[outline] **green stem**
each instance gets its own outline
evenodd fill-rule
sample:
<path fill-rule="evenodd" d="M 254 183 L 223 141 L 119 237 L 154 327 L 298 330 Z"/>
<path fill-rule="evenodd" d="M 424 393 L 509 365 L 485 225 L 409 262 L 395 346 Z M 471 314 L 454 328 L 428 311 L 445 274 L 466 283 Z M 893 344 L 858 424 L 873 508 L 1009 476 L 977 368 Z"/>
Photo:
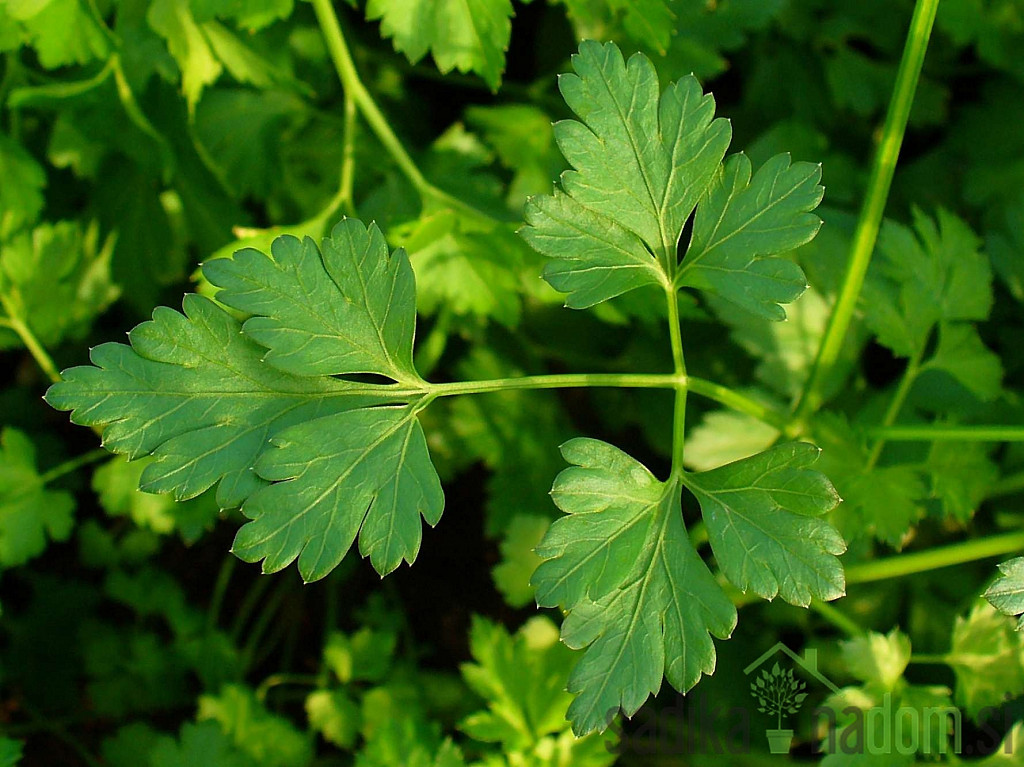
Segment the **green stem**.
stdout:
<path fill-rule="evenodd" d="M 111 57 L 110 61 L 113 69 L 118 96 L 122 106 L 132 123 L 143 133 L 155 142 L 158 148 L 161 158 L 163 171 L 168 181 L 174 165 L 174 153 L 164 136 L 156 129 L 147 117 L 138 103 L 124 73 L 119 55 L 115 53 Z"/>
<path fill-rule="evenodd" d="M 217 626 L 225 595 L 238 559 L 233 554 L 228 554 L 224 558 L 220 567 L 207 613 L 207 630 L 212 632 Z"/>
<path fill-rule="evenodd" d="M 866 583 L 930 571 L 941 568 L 1018 552 L 1024 548 L 1024 531 L 1008 533 L 959 543 L 852 565 L 846 568 L 846 584 Z"/>
<path fill-rule="evenodd" d="M 233 644 L 238 644 L 251 616 L 267 589 L 271 586 L 273 579 L 265 575 L 257 579 L 247 592 L 232 622 L 230 633 Z"/>
<path fill-rule="evenodd" d="M 949 662 L 949 656 L 944 654 L 913 653 L 910 658 L 909 662 L 915 664 L 927 664 L 944 665 Z"/>
<path fill-rule="evenodd" d="M 427 391 L 435 397 L 475 394 L 512 390 L 574 388 L 666 388 L 677 389 L 681 387 L 781 429 L 785 419 L 781 413 L 741 393 L 717 383 L 696 377 L 674 374 L 604 373 L 584 373 L 525 376 L 464 382 L 429 383 Z M 397 391 L 395 396 L 412 396 L 416 392 Z"/>
<path fill-rule="evenodd" d="M 46 350 L 36 337 L 31 329 L 16 311 L 12 301 L 8 296 L 0 293 L 0 305 L 8 316 L 4 318 L 4 324 L 16 334 L 44 373 L 55 384 L 61 380 L 59 370 Z"/>
<path fill-rule="evenodd" d="M 356 215 L 353 192 L 354 182 L 355 155 L 356 103 L 351 91 L 345 89 L 344 98 L 344 135 L 342 153 L 342 163 L 338 197 L 337 196 L 338 205 L 347 212 Z"/>
<path fill-rule="evenodd" d="M 295 685 L 313 687 L 317 687 L 320 683 L 320 679 L 318 675 L 304 674 L 279 673 L 268 676 L 257 688 L 255 693 L 257 698 L 260 702 L 265 702 L 269 690 L 275 687 L 283 685 Z"/>
<path fill-rule="evenodd" d="M 718 402 L 734 410 L 751 416 L 780 430 L 784 430 L 787 418 L 784 414 L 775 409 L 725 386 L 707 380 L 694 377 L 687 377 L 687 383 L 690 391 Z"/>
<path fill-rule="evenodd" d="M 279 583 L 274 591 L 263 605 L 248 633 L 249 637 L 240 654 L 242 667 L 246 672 L 250 671 L 256 658 L 257 651 L 275 616 L 291 590 L 289 581 L 279 578 Z"/>
<path fill-rule="evenodd" d="M 921 367 L 922 350 L 913 356 L 909 361 L 895 393 L 887 409 L 882 422 L 883 428 L 892 426 L 899 414 L 919 374 Z M 866 470 L 869 471 L 875 467 L 882 453 L 886 442 L 885 438 L 877 438 L 869 454 L 866 464 Z"/>
<path fill-rule="evenodd" d="M 955 426 L 928 425 L 922 426 L 902 425 L 900 426 L 880 426 L 867 429 L 867 434 L 872 437 L 893 441 L 927 441 L 1004 442 L 1017 442 L 1024 441 L 1024 426 L 1017 425 L 1013 426 L 987 425 Z"/>
<path fill-rule="evenodd" d="M 103 763 L 91 754 L 84 744 L 61 724 L 54 720 L 49 720 L 22 699 L 21 706 L 39 729 L 48 731 L 61 740 L 76 753 L 81 761 L 88 767 L 103 767 Z"/>
<path fill-rule="evenodd" d="M 423 342 L 418 344 L 415 353 L 415 367 L 424 376 L 429 376 L 437 366 L 446 349 L 452 313 L 449 307 L 445 305 L 440 308 L 435 317 L 433 325 Z"/>
<path fill-rule="evenodd" d="M 102 448 L 98 448 L 66 461 L 56 466 L 41 474 L 39 478 L 40 483 L 44 485 L 54 481 L 83 467 L 104 459 L 110 457 L 110 453 L 106 450 Z"/>
<path fill-rule="evenodd" d="M 827 621 L 851 637 L 855 637 L 863 635 L 866 631 L 859 624 L 836 607 L 833 604 L 819 600 L 812 600 L 809 607 Z"/>
<path fill-rule="evenodd" d="M 590 387 L 623 388 L 674 388 L 687 385 L 688 378 L 671 374 L 653 374 L 585 373 L 583 374 L 560 374 L 525 376 L 474 381 L 439 383 L 429 383 L 429 392 L 437 397 L 526 389 L 585 388 Z"/>
<path fill-rule="evenodd" d="M 410 156 L 360 78 L 354 64 L 331 0 L 311 0 L 325 42 L 344 90 L 351 95 L 360 113 L 398 167 L 418 192 L 424 202 L 434 201 L 458 209 L 467 214 L 487 222 L 495 222 L 492 217 L 439 189 L 428 181 Z"/>
<path fill-rule="evenodd" d="M 1020 472 L 1002 478 L 989 487 L 986 498 L 992 498 L 1015 494 L 1024 490 L 1024 472 Z"/>
<path fill-rule="evenodd" d="M 673 416 L 673 433 L 671 471 L 671 478 L 681 477 L 684 471 L 683 459 L 684 453 L 687 395 L 688 391 L 685 358 L 682 344 L 677 292 L 670 280 L 670 286 L 666 288 L 668 321 L 675 377 L 680 380 L 675 387 L 675 396 Z"/>
<path fill-rule="evenodd" d="M 838 359 L 855 309 L 876 242 L 917 85 L 924 60 L 939 0 L 917 0 L 896 78 L 896 82 L 883 126 L 856 229 L 853 237 L 847 271 L 810 375 L 793 414 L 793 420 L 799 422 L 822 405 L 822 385 Z"/>

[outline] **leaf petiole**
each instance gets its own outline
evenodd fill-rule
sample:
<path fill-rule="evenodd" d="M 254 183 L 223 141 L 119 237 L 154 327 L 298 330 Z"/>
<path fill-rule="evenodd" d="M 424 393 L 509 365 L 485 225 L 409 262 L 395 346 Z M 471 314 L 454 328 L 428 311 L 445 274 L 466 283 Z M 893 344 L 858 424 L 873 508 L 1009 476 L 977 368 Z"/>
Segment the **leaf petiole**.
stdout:
<path fill-rule="evenodd" d="M 52 382 L 59 382 L 61 378 L 59 371 L 49 354 L 29 327 L 15 311 L 11 301 L 7 296 L 0 293 L 0 303 L 7 314 L 2 323 L 17 335 L 41 369 Z"/>
<path fill-rule="evenodd" d="M 851 322 L 877 239 L 918 81 L 922 68 L 939 0 L 917 0 L 896 79 L 896 83 L 883 126 L 851 248 L 846 274 L 827 326 L 812 369 L 793 414 L 793 421 L 798 423 L 822 404 L 821 387 L 839 356 L 848 329 Z"/>

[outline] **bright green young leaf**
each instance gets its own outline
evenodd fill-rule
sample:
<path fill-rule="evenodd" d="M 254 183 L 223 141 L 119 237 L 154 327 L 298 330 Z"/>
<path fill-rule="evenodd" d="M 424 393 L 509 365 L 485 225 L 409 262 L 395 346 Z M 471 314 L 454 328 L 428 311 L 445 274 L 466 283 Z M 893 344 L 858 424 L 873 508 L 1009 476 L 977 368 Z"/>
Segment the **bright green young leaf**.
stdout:
<path fill-rule="evenodd" d="M 0 245 L 0 292 L 5 300 L 0 315 L 9 312 L 27 324 L 42 344 L 52 346 L 67 338 L 79 338 L 87 332 L 93 320 L 117 298 L 120 291 L 110 280 L 112 239 L 100 244 L 98 227 L 94 225 L 83 231 L 78 222 L 62 221 L 55 224 L 43 223 L 34 229 L 23 231 Z M 0 327 L 0 348 L 21 344 L 12 331 Z"/>
<path fill-rule="evenodd" d="M 418 309 L 425 315 L 434 315 L 443 309 L 456 315 L 490 318 L 507 327 L 517 326 L 520 317 L 522 301 L 519 272 L 522 260 L 522 244 L 507 225 L 499 225 L 489 229 L 467 228 L 465 219 L 452 210 L 443 210 L 425 216 L 401 230 L 398 241 L 410 254 L 417 280 Z"/>
<path fill-rule="evenodd" d="M 678 484 L 658 482 L 643 465 L 609 444 L 590 439 L 573 439 L 562 446 L 562 455 L 573 465 L 558 476 L 551 494 L 556 504 L 567 514 L 552 525 L 537 552 L 544 560 L 533 577 L 540 606 L 559 606 L 568 611 L 561 637 L 571 648 L 587 649 L 569 677 L 569 690 L 578 694 L 567 713 L 578 736 L 607 727 L 618 708 L 632 716 L 649 696 L 660 689 L 663 675 L 678 690 L 687 691 L 715 667 L 715 649 L 710 636 L 729 637 L 736 623 L 736 610 L 690 543 L 682 522 Z"/>
<path fill-rule="evenodd" d="M 770 320 L 785 320 L 785 312 L 778 304 L 791 303 L 808 287 L 802 269 L 792 261 L 773 257 L 808 243 L 820 229 L 821 220 L 811 213 L 821 201 L 824 189 L 820 186 L 821 166 L 808 163 L 792 163 L 788 155 L 775 155 L 753 175 L 750 160 L 741 154 L 729 158 L 708 189 L 697 210 L 692 240 L 677 277 L 676 284 L 704 289 L 718 294 L 754 314 Z"/>
<path fill-rule="evenodd" d="M 187 543 L 193 542 L 214 525 L 219 516 L 219 509 L 210 494 L 182 502 L 176 502 L 167 495 L 148 493 L 138 490 L 142 477 L 152 460 L 148 457 L 130 461 L 123 457 L 117 457 L 94 470 L 92 481 L 92 488 L 98 494 L 101 506 L 110 516 L 128 516 L 138 527 L 162 534 L 177 530 Z"/>
<path fill-rule="evenodd" d="M 553 751 L 561 755 L 560 763 L 596 767 L 610 764 L 617 758 L 606 737 L 595 734 L 582 738 L 574 738 L 564 715 L 572 699 L 565 687 L 567 678 L 576 660 L 576 655 L 559 642 L 558 629 L 547 617 L 537 616 L 526 622 L 513 636 L 505 628 L 475 615 L 470 632 L 470 647 L 474 662 L 461 665 L 462 675 L 468 686 L 487 703 L 487 708 L 464 717 L 459 728 L 475 740 L 487 743 L 500 743 L 511 764 L 544 764 Z"/>
<path fill-rule="evenodd" d="M 204 89 L 215 82 L 224 70 L 204 32 L 194 17 L 188 0 L 155 0 L 147 12 L 147 20 L 151 28 L 165 40 L 171 55 L 179 67 L 182 78 L 182 90 L 186 98 L 190 112 L 194 111 Z"/>
<path fill-rule="evenodd" d="M 832 521 L 850 542 L 871 535 L 897 549 L 901 548 L 909 531 L 925 514 L 924 500 L 929 493 L 918 467 L 905 465 L 877 466 L 870 465 L 868 448 L 861 434 L 855 431 L 844 418 L 822 412 L 816 419 L 815 438 L 823 449 L 820 468 L 834 484 L 843 502 L 832 515 Z"/>
<path fill-rule="evenodd" d="M 190 0 L 190 8 L 197 21 L 206 22 L 216 18 L 229 18 L 235 20 L 239 27 L 249 32 L 254 32 L 263 28 L 278 19 L 286 19 L 291 13 L 294 6 L 294 0 Z"/>
<path fill-rule="evenodd" d="M 206 298 L 186 296 L 183 315 L 165 308 L 130 333 L 131 345 L 106 344 L 93 349 L 93 367 L 72 368 L 47 394 L 50 404 L 71 411 L 76 423 L 105 426 L 104 443 L 113 451 L 136 457 L 152 453 L 156 459 L 142 473 L 143 490 L 174 493 L 178 499 L 188 499 L 217 483 L 221 507 L 240 506 L 252 522 L 240 529 L 233 550 L 246 561 L 264 560 L 264 571 L 280 570 L 296 558 L 306 580 L 322 577 L 340 561 L 358 533 L 361 550 L 383 574 L 414 558 L 420 544 L 420 515 L 435 525 L 444 502 L 413 404 L 423 389 L 357 383 L 333 375 L 365 371 L 406 381 L 419 380 L 411 361 L 415 320 L 413 275 L 402 252 L 390 256 L 377 229 L 346 219 L 325 242 L 321 253 L 311 240 L 277 239 L 270 256 L 243 250 L 237 260 L 218 259 L 208 265 L 210 280 L 225 288 L 220 295 L 228 305 L 256 314 L 243 325 Z"/>
<path fill-rule="evenodd" d="M 752 456 L 770 447 L 779 438 L 779 430 L 748 415 L 729 410 L 717 410 L 706 414 L 686 437 L 685 465 L 692 470 L 705 471 Z"/>
<path fill-rule="evenodd" d="M 1024 611 L 1024 557 L 1018 557 L 998 565 L 1000 575 L 985 592 L 984 597 L 999 611 L 1010 616 L 1020 616 Z M 1017 623 L 1017 631 L 1024 631 L 1024 617 Z"/>
<path fill-rule="evenodd" d="M 391 668 L 398 638 L 394 631 L 384 630 L 364 626 L 350 636 L 336 631 L 330 635 L 324 648 L 324 661 L 342 683 L 357 681 L 380 682 L 385 678 Z"/>
<path fill-rule="evenodd" d="M 987 603 L 981 602 L 973 607 L 966 617 L 958 617 L 953 628 L 951 648 L 946 660 L 956 675 L 956 699 L 973 719 L 984 709 L 1000 706 L 1007 700 L 1024 693 L 1024 634 L 1014 630 L 1014 622 Z"/>
<path fill-rule="evenodd" d="M 262 767 L 257 762 L 235 747 L 230 739 L 215 722 L 205 722 L 195 723 L 187 722 L 181 728 L 180 740 L 164 737 L 157 742 L 150 753 L 149 766 L 154 767 L 192 767 L 201 764 L 205 767 Z"/>
<path fill-rule="evenodd" d="M 841 643 L 842 657 L 845 670 L 865 683 L 879 685 L 885 690 L 894 690 L 902 676 L 911 658 L 911 643 L 909 637 L 894 628 L 887 634 L 872 632 L 854 638 Z"/>
<path fill-rule="evenodd" d="M 684 475 L 683 482 L 699 500 L 713 551 L 720 566 L 728 579 L 744 592 L 750 590 L 767 599 L 780 595 L 786 602 L 806 607 L 812 599 L 832 600 L 845 595 L 845 579 L 842 566 L 837 557 L 846 551 L 846 545 L 837 531 L 820 517 L 837 506 L 841 500 L 825 475 L 811 468 L 821 450 L 806 443 L 790 443 L 777 446 L 757 455 L 705 472 Z"/>
<path fill-rule="evenodd" d="M 908 685 L 902 680 L 894 691 L 871 682 L 861 687 L 846 687 L 826 700 L 825 705 L 835 712 L 836 727 L 826 734 L 820 746 L 825 755 L 820 767 L 908 767 L 918 762 L 918 755 L 928 762 L 935 754 L 951 752 L 950 738 L 959 719 L 959 712 L 954 705 L 948 688 L 942 686 Z"/>
<path fill-rule="evenodd" d="M 342 749 L 352 749 L 357 739 L 360 725 L 360 708 L 343 690 L 320 690 L 310 693 L 306 698 L 305 707 L 310 726 L 328 742 Z"/>
<path fill-rule="evenodd" d="M 21 761 L 24 743 L 21 741 L 4 736 L 0 736 L 0 767 L 16 767 Z"/>
<path fill-rule="evenodd" d="M 41 554 L 46 548 L 47 540 L 62 541 L 67 539 L 72 530 L 75 501 L 72 495 L 64 491 L 47 489 L 36 466 L 34 446 L 28 436 L 15 428 L 7 427 L 0 434 L 0 567 L 16 567 Z"/>
<path fill-rule="evenodd" d="M 991 446 L 981 443 L 961 443 L 936 441 L 930 446 L 925 464 L 925 480 L 928 486 L 928 498 L 937 501 L 942 516 L 966 524 L 988 495 L 993 484 L 998 479 L 999 470 L 989 457 Z"/>
<path fill-rule="evenodd" d="M 253 691 L 240 685 L 225 685 L 216 695 L 206 694 L 199 698 L 198 721 L 211 720 L 216 721 L 238 750 L 246 754 L 261 767 L 301 767 L 312 760 L 311 745 L 303 733 L 296 729 L 289 720 L 268 710 L 258 699 Z"/>
<path fill-rule="evenodd" d="M 508 206 L 518 217 L 527 198 L 534 194 L 549 194 L 554 180 L 564 168 L 564 162 L 556 146 L 550 117 L 538 107 L 528 104 L 505 104 L 493 106 L 472 106 L 465 111 L 466 124 L 480 132 L 489 145 L 493 147 L 501 164 L 513 174 L 507 196 Z"/>
<path fill-rule="evenodd" d="M 42 190 L 46 183 L 46 176 L 44 170 L 24 148 L 4 134 L 0 133 L 0 176 L 4 181 L 0 188 L 0 242 L 4 241 L 11 235 L 26 225 L 32 224 L 42 210 L 43 202 Z"/>
<path fill-rule="evenodd" d="M 79 64 L 86 64 L 97 59 L 101 59 L 109 53 L 109 42 L 97 20 L 79 0 L 5 0 L 0 7 L 0 24 L 7 15 L 21 26 L 24 37 L 35 49 L 43 67 L 50 69 Z"/>
<path fill-rule="evenodd" d="M 445 74 L 455 69 L 464 73 L 477 72 L 494 91 L 498 89 L 505 66 L 505 52 L 509 43 L 513 10 L 510 0 L 369 0 L 366 7 L 367 20 L 381 20 L 381 35 L 392 39 L 396 50 L 415 63 L 431 52 L 439 70 Z"/>

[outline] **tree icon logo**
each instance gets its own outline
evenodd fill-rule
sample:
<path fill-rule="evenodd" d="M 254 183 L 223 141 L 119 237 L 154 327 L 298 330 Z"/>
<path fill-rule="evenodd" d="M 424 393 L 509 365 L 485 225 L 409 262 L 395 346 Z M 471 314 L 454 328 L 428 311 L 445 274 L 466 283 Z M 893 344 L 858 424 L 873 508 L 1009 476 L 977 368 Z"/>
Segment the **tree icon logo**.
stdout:
<path fill-rule="evenodd" d="M 793 730 L 783 728 L 783 719 L 797 713 L 807 697 L 806 684 L 794 676 L 794 668 L 799 667 L 805 676 L 814 680 L 833 693 L 839 693 L 839 688 L 817 670 L 817 650 L 808 648 L 802 657 L 782 643 L 778 642 L 745 668 L 744 672 L 751 680 L 750 686 L 751 694 L 758 703 L 758 711 L 775 718 L 776 728 L 766 731 L 769 749 L 772 754 L 788 754 L 792 743 Z M 767 664 L 772 657 L 780 653 L 793 660 L 793 666 L 784 667 L 777 661 L 769 668 Z"/>
<path fill-rule="evenodd" d="M 808 694 L 802 691 L 807 687 L 804 682 L 795 678 L 793 668 L 783 669 L 777 661 L 770 669 L 762 669 L 760 675 L 750 684 L 752 696 L 758 701 L 758 711 L 776 717 L 777 728 L 766 732 L 769 743 L 769 749 L 772 754 L 785 754 L 789 752 L 793 734 L 792 729 L 782 729 L 783 716 L 796 714 Z"/>

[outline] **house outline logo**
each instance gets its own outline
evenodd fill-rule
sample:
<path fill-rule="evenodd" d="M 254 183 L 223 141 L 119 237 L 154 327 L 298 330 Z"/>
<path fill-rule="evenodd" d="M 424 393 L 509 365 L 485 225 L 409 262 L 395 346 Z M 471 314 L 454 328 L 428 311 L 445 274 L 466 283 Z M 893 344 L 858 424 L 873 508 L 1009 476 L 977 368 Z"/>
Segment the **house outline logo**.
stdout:
<path fill-rule="evenodd" d="M 794 678 L 792 668 L 784 671 L 776 660 L 770 671 L 764 669 L 756 682 L 751 682 L 751 693 L 760 703 L 758 710 L 764 713 L 775 713 L 778 717 L 778 729 L 765 729 L 771 754 L 788 754 L 792 745 L 793 730 L 781 728 L 783 714 L 795 714 L 806 697 L 804 683 Z M 749 677 L 771 658 L 780 652 L 789 658 L 798 667 L 833 693 L 839 693 L 839 688 L 818 670 L 817 650 L 809 648 L 802 657 L 780 641 L 766 651 L 742 671 Z"/>

